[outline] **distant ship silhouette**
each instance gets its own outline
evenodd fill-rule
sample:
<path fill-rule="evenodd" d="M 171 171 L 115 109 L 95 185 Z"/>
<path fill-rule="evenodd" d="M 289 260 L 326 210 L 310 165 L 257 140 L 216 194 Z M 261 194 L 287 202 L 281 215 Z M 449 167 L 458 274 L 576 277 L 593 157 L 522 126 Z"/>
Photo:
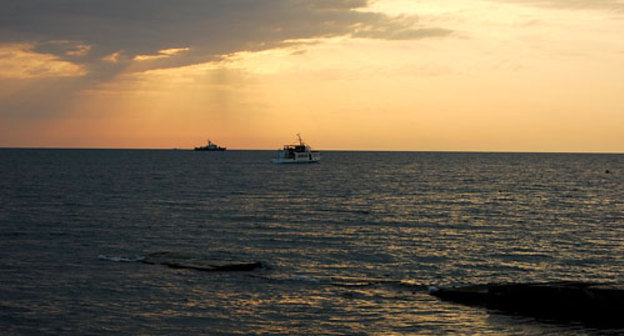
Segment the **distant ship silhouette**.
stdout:
<path fill-rule="evenodd" d="M 218 146 L 208 139 L 207 142 L 208 142 L 206 146 L 195 147 L 194 150 L 197 151 L 225 151 L 226 149 L 227 148 Z"/>

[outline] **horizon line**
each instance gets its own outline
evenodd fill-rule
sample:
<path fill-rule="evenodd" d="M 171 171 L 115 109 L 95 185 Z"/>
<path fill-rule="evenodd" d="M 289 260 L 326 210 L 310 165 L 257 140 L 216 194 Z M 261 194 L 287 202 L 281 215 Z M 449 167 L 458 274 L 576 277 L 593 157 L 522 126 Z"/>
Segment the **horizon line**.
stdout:
<path fill-rule="evenodd" d="M 415 150 L 393 149 L 313 149 L 318 151 L 333 152 L 389 152 L 430 153 L 462 153 L 505 154 L 601 154 L 622 155 L 624 152 L 608 151 L 532 151 L 520 150 L 516 151 L 512 150 Z M 0 150 L 22 149 L 27 150 L 149 150 L 172 151 L 194 151 L 194 148 L 175 148 L 147 147 L 81 147 L 27 146 L 22 147 L 0 146 Z M 273 151 L 281 149 L 262 149 L 228 148 L 227 151 Z"/>

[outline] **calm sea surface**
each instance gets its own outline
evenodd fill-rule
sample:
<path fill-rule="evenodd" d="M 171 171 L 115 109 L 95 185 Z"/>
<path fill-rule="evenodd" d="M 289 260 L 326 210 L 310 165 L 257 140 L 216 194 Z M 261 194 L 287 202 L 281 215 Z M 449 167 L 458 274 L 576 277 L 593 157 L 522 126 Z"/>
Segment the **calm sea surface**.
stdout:
<path fill-rule="evenodd" d="M 343 152 L 323 152 L 320 165 L 271 165 L 272 151 L 242 151 L 208 152 L 146 150 L 52 150 L 0 149 L 0 335 L 529 335 L 581 335 L 622 334 L 622 330 L 593 330 L 579 325 L 559 324 L 438 301 L 426 293 L 426 286 L 520 281 L 586 280 L 624 283 L 624 155 Z M 141 263 L 140 258 L 165 251 L 180 258 L 261 261 L 264 267 L 253 272 L 207 272 Z"/>

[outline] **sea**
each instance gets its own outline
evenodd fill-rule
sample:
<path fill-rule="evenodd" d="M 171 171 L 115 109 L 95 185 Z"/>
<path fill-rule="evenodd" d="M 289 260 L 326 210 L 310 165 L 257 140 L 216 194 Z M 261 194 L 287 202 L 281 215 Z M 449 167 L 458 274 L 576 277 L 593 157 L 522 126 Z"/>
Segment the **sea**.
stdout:
<path fill-rule="evenodd" d="M 455 286 L 492 283 L 560 281 L 564 280 L 624 283 L 624 155 L 588 154 L 323 151 L 320 164 L 278 165 L 270 163 L 275 151 L 196 152 L 187 150 L 0 149 L 0 335 L 619 335 L 624 330 L 591 328 L 579 323 L 551 321 L 441 301 L 427 293 L 430 286 Z M 207 271 L 194 266 L 213 262 L 228 263 L 260 262 L 261 267 L 251 271 Z M 144 262 L 156 255 L 164 262 Z"/>

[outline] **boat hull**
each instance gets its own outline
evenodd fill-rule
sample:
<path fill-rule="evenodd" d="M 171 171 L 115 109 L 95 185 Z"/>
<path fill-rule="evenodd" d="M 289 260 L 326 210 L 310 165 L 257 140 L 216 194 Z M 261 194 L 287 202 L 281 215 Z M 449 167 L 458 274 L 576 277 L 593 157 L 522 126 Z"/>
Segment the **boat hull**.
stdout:
<path fill-rule="evenodd" d="M 227 149 L 222 147 L 216 148 L 209 148 L 201 147 L 198 147 L 194 148 L 194 151 L 224 151 Z"/>
<path fill-rule="evenodd" d="M 299 164 L 314 163 L 318 163 L 320 159 L 311 159 L 313 160 L 308 159 L 304 160 L 300 159 L 299 160 L 291 159 L 287 159 L 277 158 L 271 160 L 272 163 L 281 164 Z"/>
<path fill-rule="evenodd" d="M 277 157 L 271 160 L 272 163 L 283 164 L 295 164 L 312 163 L 316 163 L 320 161 L 321 156 L 318 151 L 312 151 L 308 145 L 304 143 L 300 136 L 298 134 L 299 141 L 299 145 L 285 145 L 282 149 L 277 151 Z"/>

